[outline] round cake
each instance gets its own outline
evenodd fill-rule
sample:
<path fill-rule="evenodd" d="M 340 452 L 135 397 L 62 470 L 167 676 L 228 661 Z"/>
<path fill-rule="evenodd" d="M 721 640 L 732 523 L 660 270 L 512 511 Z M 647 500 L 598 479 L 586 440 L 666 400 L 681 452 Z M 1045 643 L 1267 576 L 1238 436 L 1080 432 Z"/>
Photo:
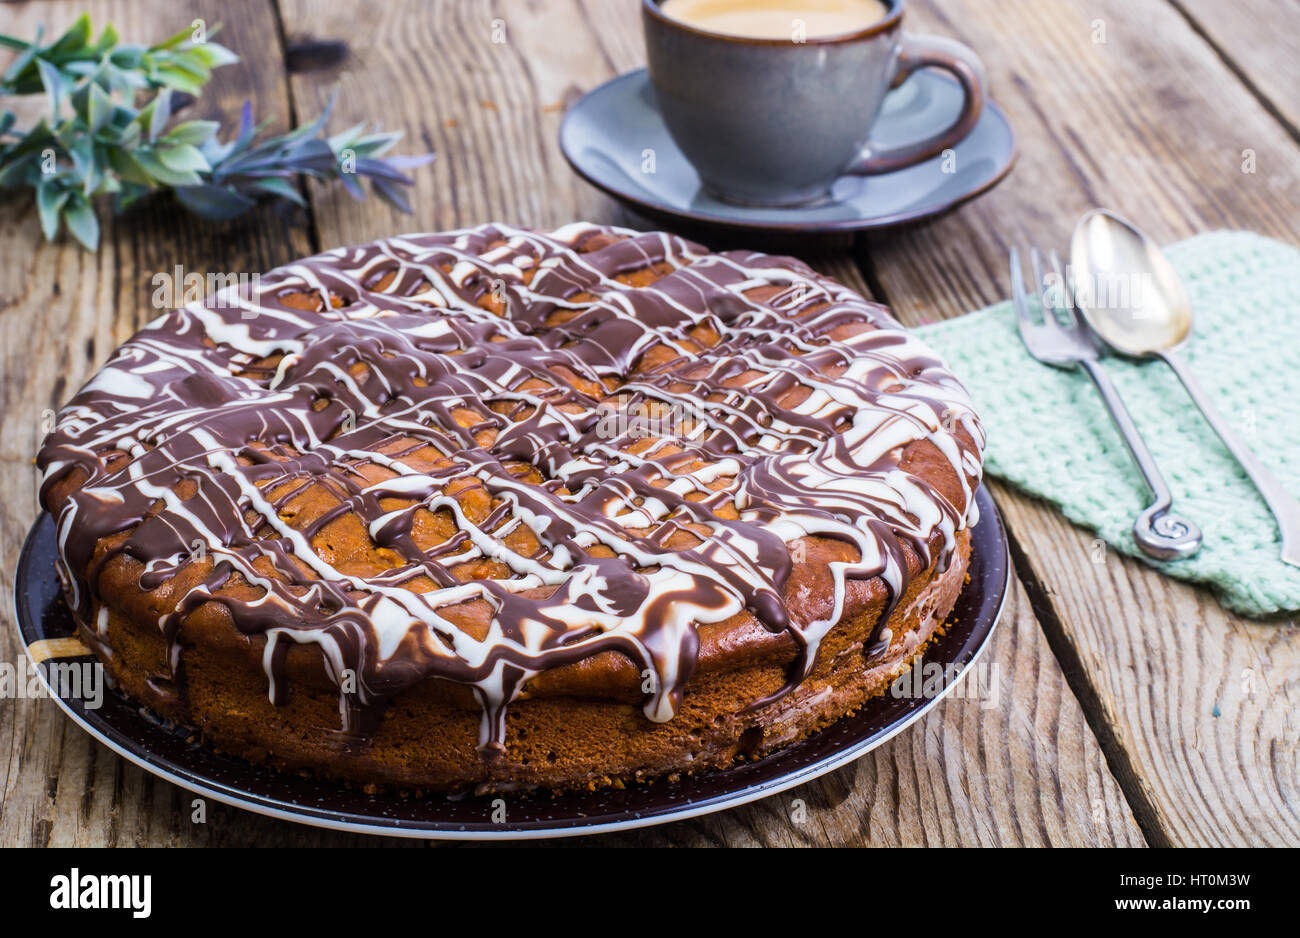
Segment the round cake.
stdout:
<path fill-rule="evenodd" d="M 787 745 L 830 724 L 885 691 L 944 623 L 964 583 L 984 436 L 965 390 L 927 348 L 876 305 L 793 259 L 739 250 L 715 254 L 678 237 L 576 223 L 548 233 L 497 225 L 401 237 L 325 252 L 160 317 L 127 342 L 61 412 L 40 453 L 42 505 L 56 520 L 60 573 L 82 637 L 124 693 L 226 753 L 365 786 L 424 791 L 590 788 L 722 767 Z"/>

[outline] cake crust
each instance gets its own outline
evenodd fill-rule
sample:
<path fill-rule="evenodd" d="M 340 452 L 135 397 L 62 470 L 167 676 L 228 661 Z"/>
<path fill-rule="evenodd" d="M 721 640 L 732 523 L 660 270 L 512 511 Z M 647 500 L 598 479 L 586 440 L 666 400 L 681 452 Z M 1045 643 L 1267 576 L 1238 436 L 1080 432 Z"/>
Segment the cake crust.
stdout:
<path fill-rule="evenodd" d="M 795 261 L 742 251 L 716 255 L 677 237 L 578 224 L 545 234 L 496 225 L 341 249 L 271 272 L 254 287 L 162 317 L 125 345 L 64 411 L 41 452 L 43 505 L 57 518 L 62 576 L 83 635 L 125 692 L 168 718 L 198 728 L 212 745 L 244 757 L 366 785 L 424 790 L 593 787 L 724 766 L 801 739 L 884 692 L 950 612 L 965 574 L 984 436 L 962 387 L 883 310 Z"/>

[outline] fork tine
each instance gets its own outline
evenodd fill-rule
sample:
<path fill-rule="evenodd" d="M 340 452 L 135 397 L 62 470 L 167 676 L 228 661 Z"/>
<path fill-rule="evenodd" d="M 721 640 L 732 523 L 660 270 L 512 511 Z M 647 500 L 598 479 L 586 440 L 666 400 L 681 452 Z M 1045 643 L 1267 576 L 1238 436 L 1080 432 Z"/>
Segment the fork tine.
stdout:
<path fill-rule="evenodd" d="M 1009 262 L 1013 305 L 1019 321 L 1020 330 L 1023 336 L 1035 325 L 1030 314 L 1027 297 L 1024 285 L 1024 278 L 1018 249 L 1013 245 L 1010 250 L 1010 258 Z"/>
<path fill-rule="evenodd" d="M 1070 324 L 1070 330 L 1076 342 L 1094 350 L 1101 348 L 1100 340 L 1093 332 L 1090 326 L 1081 315 L 1074 287 L 1064 276 L 1060 260 L 1055 251 L 1051 251 L 1051 263 L 1062 285 L 1064 305 Z"/>
<path fill-rule="evenodd" d="M 1060 323 L 1055 314 L 1054 305 L 1051 300 L 1050 284 L 1045 279 L 1040 255 L 1037 249 L 1030 247 L 1030 259 L 1033 277 L 1040 303 L 1043 324 L 1057 332 L 1061 331 Z"/>
<path fill-rule="evenodd" d="M 1052 304 L 1059 309 L 1063 309 L 1071 326 L 1078 326 L 1078 320 L 1073 293 L 1070 283 L 1066 280 L 1058 253 L 1054 248 L 1049 255 L 1049 261 L 1059 284 L 1061 304 Z M 1048 294 L 1048 286 L 1044 283 L 1044 296 Z"/>

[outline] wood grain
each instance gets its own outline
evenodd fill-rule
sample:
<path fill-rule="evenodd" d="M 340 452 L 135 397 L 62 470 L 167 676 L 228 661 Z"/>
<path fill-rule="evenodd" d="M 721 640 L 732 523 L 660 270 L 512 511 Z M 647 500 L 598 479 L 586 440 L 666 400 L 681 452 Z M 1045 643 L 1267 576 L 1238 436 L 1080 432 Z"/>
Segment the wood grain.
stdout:
<path fill-rule="evenodd" d="M 1064 248 L 1076 217 L 1096 204 L 1118 209 L 1164 242 L 1216 227 L 1249 228 L 1300 244 L 1300 147 L 1175 8 L 1160 3 L 1006 0 L 993 20 L 976 0 L 918 0 L 911 5 L 912 26 L 956 36 L 982 52 L 994 93 L 1020 136 L 1021 160 L 1010 178 L 988 196 L 929 227 L 870 238 L 863 257 L 895 309 L 909 323 L 957 315 L 1007 295 L 1006 249 L 1013 243 Z M 1300 763 L 1295 702 L 1300 693 L 1300 650 L 1293 625 L 1254 623 L 1225 613 L 1207 591 L 1163 578 L 1139 562 L 1107 553 L 1102 564 L 1093 564 L 1092 538 L 1040 502 L 999 489 L 999 503 L 1031 569 L 1029 583 L 1041 594 L 1040 616 L 1101 737 L 1152 842 L 1180 844 L 1299 844 L 1300 834 Z M 1244 148 L 1255 150 L 1257 173 L 1242 172 Z"/>
<path fill-rule="evenodd" d="M 4 595 L 3 660 L 13 663 L 23 654 L 14 641 L 12 614 L 13 573 L 22 541 L 36 514 L 36 473 L 33 461 L 45 419 L 95 371 L 114 347 L 161 311 L 151 304 L 153 275 L 182 265 L 186 271 L 255 272 L 283 263 L 310 250 L 300 218 L 267 208 L 226 226 L 197 223 L 161 199 L 115 219 L 102 212 L 103 240 L 98 254 L 88 254 L 69 241 L 43 242 L 32 201 L 6 194 L 5 224 L 0 225 L 0 253 L 5 271 L 0 283 L 0 373 L 4 377 L 0 418 L 0 588 Z M 188 815 L 184 793 L 122 762 L 69 723 L 50 701 L 0 700 L 0 742 L 7 754 L 0 762 L 0 844 L 163 843 Z M 264 3 L 227 4 L 211 0 L 179 6 L 169 0 L 134 2 L 91 0 L 75 3 L 4 4 L 5 32 L 31 35 L 41 21 L 56 36 L 84 9 L 90 11 L 97 28 L 111 20 L 127 38 L 160 39 L 190 24 L 195 16 L 226 24 L 220 40 L 245 56 L 247 64 L 220 70 L 202 100 L 191 107 L 195 116 L 236 115 L 244 99 L 251 98 L 260 114 L 288 119 L 288 100 L 272 7 Z"/>
<path fill-rule="evenodd" d="M 1293 0 L 1238 0 L 1230 4 L 1218 0 L 1172 0 L 1174 5 L 1228 66 L 1287 126 L 1293 138 L 1300 140 L 1300 4 Z"/>

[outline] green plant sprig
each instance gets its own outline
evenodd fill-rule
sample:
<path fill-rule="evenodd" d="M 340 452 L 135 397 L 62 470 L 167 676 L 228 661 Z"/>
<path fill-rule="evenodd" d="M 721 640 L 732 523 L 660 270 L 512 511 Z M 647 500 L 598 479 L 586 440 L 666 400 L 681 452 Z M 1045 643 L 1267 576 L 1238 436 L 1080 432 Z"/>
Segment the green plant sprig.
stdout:
<path fill-rule="evenodd" d="M 0 80 L 0 94 L 46 94 L 50 112 L 27 131 L 16 131 L 13 111 L 0 111 L 0 188 L 33 189 L 43 234 L 52 241 L 63 225 L 89 251 L 97 248 L 100 227 L 92 203 L 97 196 L 112 196 L 117 212 L 146 196 L 169 190 L 185 209 L 207 219 L 226 220 L 247 211 L 264 197 L 305 204 L 296 182 L 298 176 L 340 182 L 353 197 L 365 197 L 360 178 L 367 178 L 374 193 L 404 212 L 411 210 L 403 188 L 413 181 L 400 171 L 429 162 L 433 155 L 380 158 L 401 138 L 401 133 L 368 133 L 363 123 L 331 137 L 322 136 L 333 105 L 333 99 L 317 120 L 282 135 L 260 139 L 264 125 L 255 124 L 249 102 L 245 102 L 234 138 L 222 143 L 219 122 L 198 120 L 173 123 L 173 91 L 197 96 L 215 68 L 239 61 L 227 48 L 185 30 L 154 46 L 121 45 L 111 25 L 93 42 L 89 17 L 83 16 L 53 44 L 41 46 L 42 30 L 33 43 L 0 34 L 0 45 L 20 52 Z M 149 96 L 139 109 L 134 99 Z"/>

